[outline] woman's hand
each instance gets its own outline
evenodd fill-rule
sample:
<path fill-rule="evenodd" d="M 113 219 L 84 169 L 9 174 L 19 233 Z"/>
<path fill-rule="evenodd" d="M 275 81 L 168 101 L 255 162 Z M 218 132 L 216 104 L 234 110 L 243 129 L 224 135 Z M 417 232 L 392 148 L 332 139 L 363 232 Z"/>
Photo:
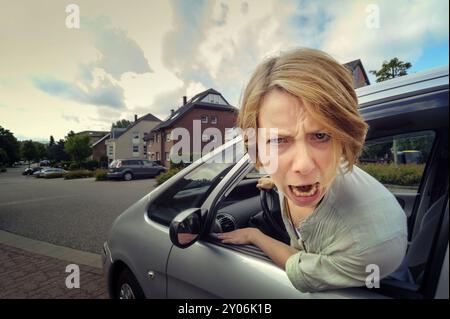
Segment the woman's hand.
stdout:
<path fill-rule="evenodd" d="M 255 186 L 261 189 L 265 189 L 269 190 L 273 188 L 274 186 L 274 184 L 271 178 L 267 177 L 263 177 L 259 179 L 257 185 Z"/>
<path fill-rule="evenodd" d="M 256 228 L 252 228 L 248 227 L 250 228 L 244 228 L 229 232 L 221 233 L 218 234 L 218 238 L 220 239 L 222 243 L 237 244 L 237 245 L 244 244 L 253 244 L 257 236 L 261 234 L 260 230 Z"/>
<path fill-rule="evenodd" d="M 219 233 L 218 236 L 222 243 L 235 244 L 252 244 L 258 247 L 277 264 L 280 268 L 285 269 L 285 263 L 289 257 L 298 252 L 295 248 L 289 246 L 284 243 L 277 240 L 266 235 L 257 228 L 244 228 L 233 231 L 224 233 Z"/>

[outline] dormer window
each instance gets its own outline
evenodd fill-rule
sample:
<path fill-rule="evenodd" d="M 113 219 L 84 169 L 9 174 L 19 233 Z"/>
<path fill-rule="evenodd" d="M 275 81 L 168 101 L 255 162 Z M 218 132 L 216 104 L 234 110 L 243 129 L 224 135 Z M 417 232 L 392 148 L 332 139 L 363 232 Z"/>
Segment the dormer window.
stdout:
<path fill-rule="evenodd" d="M 206 115 L 202 115 L 201 118 L 201 123 L 208 123 L 208 116 Z"/>
<path fill-rule="evenodd" d="M 202 102 L 213 104 L 215 104 L 228 105 L 228 104 L 221 96 L 217 94 L 209 93 L 208 95 L 204 97 L 201 101 Z"/>

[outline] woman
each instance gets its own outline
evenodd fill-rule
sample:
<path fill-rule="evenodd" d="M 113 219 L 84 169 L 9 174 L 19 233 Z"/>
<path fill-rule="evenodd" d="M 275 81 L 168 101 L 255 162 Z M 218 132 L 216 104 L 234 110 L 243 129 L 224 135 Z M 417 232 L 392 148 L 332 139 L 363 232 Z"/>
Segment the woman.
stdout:
<path fill-rule="evenodd" d="M 374 266 L 379 270 L 380 279 L 395 271 L 402 261 L 407 247 L 407 235 L 406 216 L 393 195 L 378 181 L 354 165 L 362 149 L 367 131 L 367 125 L 358 112 L 356 94 L 353 88 L 353 79 L 348 70 L 327 54 L 314 49 L 298 49 L 264 61 L 253 74 L 245 90 L 237 125 L 244 131 L 248 129 L 258 129 L 256 147 L 257 152 L 256 167 L 268 167 L 276 161 L 277 169 L 270 174 L 270 179 L 278 189 L 282 216 L 291 240 L 290 246 L 267 236 L 255 228 L 246 228 L 218 235 L 222 242 L 234 244 L 255 244 L 279 266 L 286 270 L 287 276 L 295 287 L 301 291 L 308 292 L 364 285 Z M 276 151 L 276 156 L 261 156 L 260 150 Z M 269 129 L 278 129 L 278 133 L 275 137 L 269 134 Z M 258 185 L 265 188 L 269 182 L 261 180 Z"/>

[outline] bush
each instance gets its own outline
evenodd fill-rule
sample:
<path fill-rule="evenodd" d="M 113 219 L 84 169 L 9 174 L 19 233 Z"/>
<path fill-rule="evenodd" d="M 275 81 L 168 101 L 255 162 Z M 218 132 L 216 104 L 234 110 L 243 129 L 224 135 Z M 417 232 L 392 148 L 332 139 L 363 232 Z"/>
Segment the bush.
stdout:
<path fill-rule="evenodd" d="M 60 162 L 61 168 L 62 168 L 66 170 L 68 170 L 70 166 L 73 163 L 70 161 L 62 161 Z"/>
<path fill-rule="evenodd" d="M 64 179 L 71 179 L 94 177 L 94 172 L 87 170 L 72 170 L 74 171 L 70 171 L 64 175 Z"/>
<path fill-rule="evenodd" d="M 172 168 L 170 169 L 164 173 L 162 173 L 156 177 L 156 179 L 157 185 L 161 185 L 163 183 L 171 177 L 178 173 L 178 172 L 182 170 L 182 168 Z"/>
<path fill-rule="evenodd" d="M 98 169 L 94 171 L 94 176 L 98 182 L 99 181 L 107 180 L 107 170 L 105 169 Z"/>
<path fill-rule="evenodd" d="M 71 162 L 69 166 L 69 170 L 72 171 L 80 170 L 80 165 L 78 163 L 72 162 Z"/>
<path fill-rule="evenodd" d="M 44 176 L 42 176 L 46 179 L 60 178 L 64 176 L 64 173 L 50 173 L 52 174 L 48 174 Z"/>
<path fill-rule="evenodd" d="M 418 186 L 421 180 L 425 166 L 424 164 L 403 164 L 399 165 L 391 164 L 359 164 L 358 166 L 379 181 L 384 184 L 388 184 L 406 186 Z"/>
<path fill-rule="evenodd" d="M 90 170 L 95 170 L 99 168 L 100 167 L 100 163 L 96 160 L 91 160 L 87 161 L 82 164 L 83 168 Z"/>

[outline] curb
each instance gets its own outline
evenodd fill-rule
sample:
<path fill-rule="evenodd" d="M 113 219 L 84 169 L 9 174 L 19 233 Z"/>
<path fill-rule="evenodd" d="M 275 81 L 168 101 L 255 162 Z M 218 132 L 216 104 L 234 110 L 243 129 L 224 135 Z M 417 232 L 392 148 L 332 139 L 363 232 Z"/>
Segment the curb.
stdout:
<path fill-rule="evenodd" d="M 17 248 L 33 253 L 66 261 L 77 264 L 80 264 L 102 269 L 102 262 L 101 255 L 56 245 L 45 242 L 32 239 L 25 237 L 1 230 L 0 231 L 0 243 L 9 246 Z"/>

